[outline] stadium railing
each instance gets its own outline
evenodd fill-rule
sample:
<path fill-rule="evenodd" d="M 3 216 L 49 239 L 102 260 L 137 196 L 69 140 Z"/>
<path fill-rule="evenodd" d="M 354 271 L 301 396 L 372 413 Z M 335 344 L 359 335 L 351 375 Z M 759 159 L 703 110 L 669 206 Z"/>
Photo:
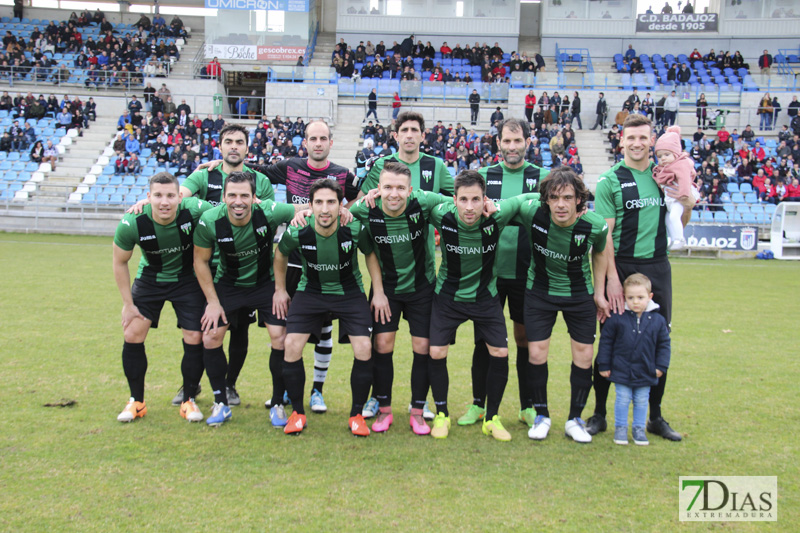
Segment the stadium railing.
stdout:
<path fill-rule="evenodd" d="M 481 97 L 482 102 L 504 102 L 508 100 L 509 83 L 492 83 L 474 82 L 470 83 L 446 82 L 436 82 L 417 80 L 413 81 L 390 79 L 389 80 L 372 78 L 354 80 L 342 77 L 339 81 L 339 97 L 347 97 L 360 98 L 365 97 L 375 88 L 379 97 L 391 97 L 397 91 L 401 98 L 408 99 L 436 101 L 445 101 L 449 100 L 466 102 L 473 89 L 477 90 Z"/>

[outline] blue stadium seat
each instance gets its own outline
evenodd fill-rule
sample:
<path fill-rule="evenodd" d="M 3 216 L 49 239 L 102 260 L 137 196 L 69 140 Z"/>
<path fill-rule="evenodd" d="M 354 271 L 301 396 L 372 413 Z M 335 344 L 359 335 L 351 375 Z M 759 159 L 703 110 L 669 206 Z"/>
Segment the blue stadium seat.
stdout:
<path fill-rule="evenodd" d="M 758 202 L 758 198 L 755 193 L 750 192 L 752 193 L 747 193 L 745 196 L 745 202 L 752 204 Z"/>
<path fill-rule="evenodd" d="M 734 203 L 741 204 L 745 203 L 744 195 L 741 192 L 731 193 L 731 201 Z"/>
<path fill-rule="evenodd" d="M 743 213 L 742 216 L 742 222 L 746 224 L 757 224 L 758 222 L 757 215 L 752 213 Z"/>
<path fill-rule="evenodd" d="M 720 223 L 727 223 L 729 222 L 728 213 L 724 211 L 719 211 L 714 214 L 714 218 L 715 222 Z"/>
<path fill-rule="evenodd" d="M 739 191 L 744 194 L 748 193 L 753 192 L 752 184 L 748 183 L 741 183 L 739 186 Z"/>

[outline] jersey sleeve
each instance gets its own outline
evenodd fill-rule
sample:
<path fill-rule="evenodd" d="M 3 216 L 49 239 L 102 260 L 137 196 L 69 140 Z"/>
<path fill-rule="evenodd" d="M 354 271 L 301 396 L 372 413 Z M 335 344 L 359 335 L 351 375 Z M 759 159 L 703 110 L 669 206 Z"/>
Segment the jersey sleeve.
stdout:
<path fill-rule="evenodd" d="M 365 179 L 361 187 L 361 192 L 366 193 L 370 190 L 378 187 L 380 173 L 385 163 L 385 158 L 376 160 Z"/>
<path fill-rule="evenodd" d="M 530 193 L 516 196 L 503 200 L 496 204 L 498 209 L 493 215 L 499 224 L 504 226 L 509 224 L 518 214 L 520 212 L 520 208 L 529 200 L 538 200 L 540 194 L 536 193 Z"/>
<path fill-rule="evenodd" d="M 246 165 L 250 168 L 259 173 L 262 173 L 272 184 L 281 184 L 285 185 L 289 160 L 287 159 L 272 165 Z"/>
<path fill-rule="evenodd" d="M 541 206 L 541 204 L 538 199 L 528 199 L 521 204 L 516 215 L 512 218 L 512 222 L 518 223 L 526 227 L 528 227 L 532 222 L 534 216 Z"/>
<path fill-rule="evenodd" d="M 271 200 L 269 200 L 262 203 L 262 209 L 266 212 L 270 212 L 276 226 L 281 224 L 290 222 L 295 217 L 295 208 L 293 204 L 278 203 Z"/>
<path fill-rule="evenodd" d="M 358 247 L 364 255 L 368 255 L 374 251 L 373 242 L 365 228 L 360 222 L 357 222 L 358 228 Z"/>
<path fill-rule="evenodd" d="M 604 219 L 598 220 L 593 224 L 592 236 L 593 238 L 592 248 L 593 246 L 593 252 L 603 252 L 606 246 L 608 231 L 608 225 Z M 601 218 L 598 214 L 597 219 Z"/>
<path fill-rule="evenodd" d="M 607 175 L 602 175 L 596 184 L 595 201 L 595 211 L 605 219 L 616 218 L 616 206 L 614 197 L 614 193 L 612 181 Z"/>
<path fill-rule="evenodd" d="M 274 201 L 275 197 L 274 190 L 270 182 L 267 177 L 260 173 L 256 172 L 255 174 L 256 186 L 256 196 L 262 201 L 270 200 Z"/>
<path fill-rule="evenodd" d="M 196 195 L 204 199 L 206 195 L 207 173 L 204 171 L 195 171 L 188 176 L 180 186 L 186 187 L 190 191 L 192 195 Z"/>
<path fill-rule="evenodd" d="M 115 232 L 114 243 L 123 250 L 128 251 L 132 251 L 137 242 L 138 234 L 138 230 L 135 221 L 135 216 L 125 215 L 118 225 Z"/>
<path fill-rule="evenodd" d="M 441 194 L 454 195 L 454 179 L 443 160 L 437 158 L 437 170 Z"/>
<path fill-rule="evenodd" d="M 199 198 L 193 197 L 189 198 L 184 198 L 181 202 L 181 208 L 189 210 L 191 212 L 193 219 L 198 220 L 204 212 L 213 208 L 211 204 Z"/>
<path fill-rule="evenodd" d="M 193 237 L 194 245 L 198 247 L 212 249 L 215 243 L 215 237 L 213 228 L 214 220 L 212 216 L 206 216 L 210 213 L 201 216 Z"/>
<path fill-rule="evenodd" d="M 426 218 L 430 218 L 432 211 L 439 205 L 444 203 L 453 204 L 453 197 L 427 191 L 417 191 L 416 194 L 421 207 Z"/>
<path fill-rule="evenodd" d="M 366 204 L 364 197 L 348 208 L 355 219 L 363 223 L 366 219 L 368 215 L 370 208 Z"/>
<path fill-rule="evenodd" d="M 278 245 L 279 252 L 288 257 L 290 253 L 299 247 L 299 242 L 297 234 L 297 228 L 291 226 L 286 229 L 282 235 Z"/>

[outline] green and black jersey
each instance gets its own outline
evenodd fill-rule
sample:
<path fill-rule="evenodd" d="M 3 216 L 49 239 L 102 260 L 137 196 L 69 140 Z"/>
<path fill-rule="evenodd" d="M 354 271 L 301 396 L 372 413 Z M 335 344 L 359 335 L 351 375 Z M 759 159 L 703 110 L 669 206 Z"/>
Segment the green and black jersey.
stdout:
<path fill-rule="evenodd" d="M 605 249 L 608 229 L 606 221 L 595 212 L 586 212 L 568 227 L 562 227 L 553 222 L 547 205 L 531 199 L 520 207 L 516 220 L 526 228 L 529 235 L 532 260 L 527 277 L 527 288 L 550 296 L 573 297 L 592 295 L 594 291 L 590 262 L 590 251 L 601 252 Z"/>
<path fill-rule="evenodd" d="M 157 224 L 152 218 L 152 205 L 145 205 L 141 214 L 125 214 L 115 232 L 114 242 L 121 250 L 130 251 L 138 244 L 142 251 L 136 278 L 157 282 L 174 282 L 186 277 L 194 277 L 193 262 L 193 235 L 203 212 L 213 208 L 210 204 L 196 198 L 188 198 L 182 200 L 178 207 L 175 220 L 166 225 Z"/>
<path fill-rule="evenodd" d="M 196 196 L 211 203 L 214 207 L 223 203 L 222 191 L 227 174 L 222 171 L 222 164 L 210 172 L 206 169 L 195 171 L 186 178 L 181 185 L 191 191 L 192 195 Z M 256 191 L 256 197 L 261 200 L 275 200 L 274 190 L 268 178 L 262 174 L 244 166 L 243 171 L 255 175 Z"/>
<path fill-rule="evenodd" d="M 497 278 L 495 260 L 501 233 L 517 214 L 521 204 L 530 198 L 524 195 L 502 201 L 498 205 L 498 210 L 489 217 L 481 217 L 478 222 L 468 227 L 459 217 L 456 206 L 452 203 L 439 205 L 431 214 L 431 222 L 439 231 L 441 238 L 442 261 L 437 276 L 435 292 L 461 302 L 473 302 L 497 296 L 496 282 Z"/>
<path fill-rule="evenodd" d="M 454 194 L 454 181 L 445 163 L 442 159 L 427 154 L 421 153 L 418 160 L 411 164 L 401 161 L 397 153 L 379 159 L 375 162 L 361 187 L 361 191 L 365 193 L 378 187 L 380 173 L 387 162 L 398 162 L 407 166 L 411 172 L 411 182 L 413 189 L 440 193 L 450 195 Z"/>
<path fill-rule="evenodd" d="M 315 231 L 313 215 L 307 226 L 300 228 L 291 226 L 284 232 L 277 248 L 287 257 L 295 250 L 300 250 L 302 261 L 302 275 L 297 290 L 317 294 L 340 295 L 364 292 L 358 260 L 357 248 L 367 255 L 373 251 L 371 242 L 361 223 L 356 220 L 345 226 L 340 226 L 331 236 L 323 237 Z"/>
<path fill-rule="evenodd" d="M 496 202 L 523 194 L 538 192 L 539 183 L 548 175 L 549 171 L 527 162 L 517 169 L 510 169 L 502 162 L 491 166 L 482 168 L 478 171 L 486 181 L 486 194 L 491 200 Z M 506 279 L 525 280 L 530 262 L 530 251 L 527 233 L 517 223 L 513 223 L 502 232 L 497 254 L 497 270 L 498 278 Z"/>
<path fill-rule="evenodd" d="M 266 200 L 260 204 L 253 204 L 251 220 L 245 226 L 234 226 L 228 218 L 227 205 L 222 204 L 205 213 L 201 218 L 194 236 L 194 242 L 197 247 L 219 250 L 219 260 L 214 281 L 240 287 L 254 287 L 273 280 L 273 241 L 277 227 L 292 220 L 295 214 L 294 206 Z"/>
<path fill-rule="evenodd" d="M 429 220 L 431 211 L 442 202 L 452 202 L 452 198 L 425 191 L 413 191 L 409 197 L 405 211 L 397 217 L 391 217 L 381 210 L 382 200 L 378 197 L 375 208 L 368 208 L 363 198 L 350 208 L 354 217 L 362 223 L 372 241 L 381 266 L 385 294 L 399 294 L 412 293 L 432 285 L 435 279 L 435 258 L 428 246 Z"/>
<path fill-rule="evenodd" d="M 605 219 L 615 219 L 613 238 L 616 256 L 620 258 L 633 259 L 650 259 L 667 257 L 667 235 L 665 218 L 667 211 L 663 192 L 653 179 L 652 175 L 653 163 L 643 172 L 630 168 L 622 161 L 600 176 L 597 184 L 595 196 L 595 211 Z"/>

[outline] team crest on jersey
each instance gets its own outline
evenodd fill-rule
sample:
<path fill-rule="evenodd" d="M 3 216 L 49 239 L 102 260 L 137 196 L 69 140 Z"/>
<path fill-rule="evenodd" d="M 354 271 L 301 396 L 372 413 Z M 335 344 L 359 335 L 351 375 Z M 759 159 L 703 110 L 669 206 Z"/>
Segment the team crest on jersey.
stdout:
<path fill-rule="evenodd" d="M 414 213 L 409 216 L 409 217 L 412 221 L 412 222 L 416 224 L 419 220 L 420 214 L 418 213 Z"/>
<path fill-rule="evenodd" d="M 578 235 L 574 235 L 573 239 L 577 246 L 581 246 L 586 237 L 586 235 L 582 234 L 576 234 Z"/>
<path fill-rule="evenodd" d="M 527 179 L 526 180 L 526 184 L 528 188 L 528 190 L 533 190 L 534 186 L 535 188 L 536 182 L 538 180 L 531 178 Z"/>
<path fill-rule="evenodd" d="M 258 228 L 257 227 L 256 232 L 257 234 L 263 237 L 266 235 L 267 231 L 267 227 L 266 226 L 262 226 Z"/>
<path fill-rule="evenodd" d="M 188 223 L 185 223 L 180 226 L 180 230 L 184 232 L 184 233 L 188 235 L 191 232 L 192 224 L 191 222 L 186 222 Z"/>
<path fill-rule="evenodd" d="M 341 247 L 342 249 L 345 253 L 349 253 L 352 247 L 352 241 L 345 241 L 341 243 Z"/>
<path fill-rule="evenodd" d="M 432 173 L 433 174 L 431 170 L 423 170 L 421 173 L 423 178 L 425 179 L 426 183 L 429 182 L 432 177 Z"/>
<path fill-rule="evenodd" d="M 488 235 L 492 235 L 494 230 L 494 226 L 487 226 L 483 228 L 484 233 L 485 233 Z"/>

